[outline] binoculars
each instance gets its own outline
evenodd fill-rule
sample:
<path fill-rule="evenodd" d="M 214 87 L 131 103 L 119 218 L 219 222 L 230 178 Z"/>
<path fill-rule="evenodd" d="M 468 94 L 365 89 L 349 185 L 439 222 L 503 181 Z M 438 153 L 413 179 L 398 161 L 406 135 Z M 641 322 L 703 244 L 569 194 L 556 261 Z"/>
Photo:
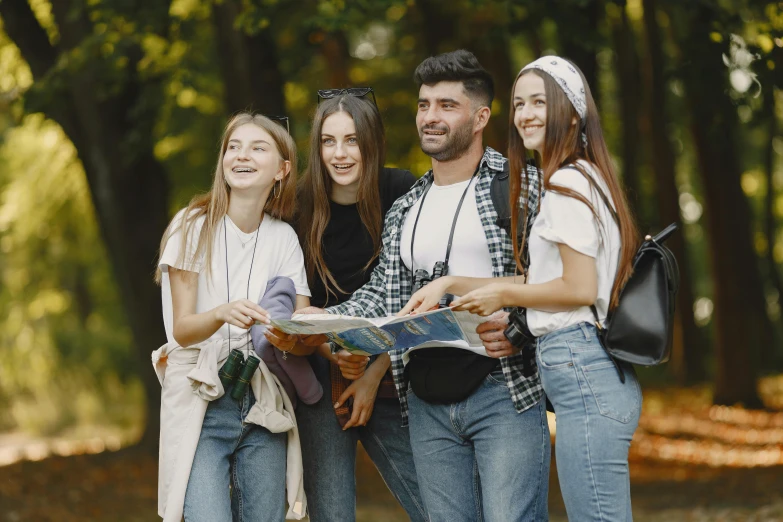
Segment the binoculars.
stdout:
<path fill-rule="evenodd" d="M 259 365 L 260 359 L 249 355 L 246 360 L 243 353 L 238 349 L 232 349 L 225 363 L 219 372 L 219 377 L 225 390 L 232 382 L 236 381 L 234 388 L 232 389 L 231 396 L 234 400 L 240 400 L 243 396 L 249 384 L 252 377 Z"/>

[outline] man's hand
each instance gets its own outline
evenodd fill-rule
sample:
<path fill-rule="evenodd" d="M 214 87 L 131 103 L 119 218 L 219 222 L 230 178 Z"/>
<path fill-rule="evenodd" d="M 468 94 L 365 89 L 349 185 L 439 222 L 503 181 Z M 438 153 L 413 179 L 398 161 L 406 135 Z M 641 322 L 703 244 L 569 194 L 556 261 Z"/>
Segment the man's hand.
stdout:
<path fill-rule="evenodd" d="M 362 355 L 357 355 L 353 354 L 347 350 L 343 349 L 335 354 L 335 363 L 340 369 L 342 376 L 349 380 L 356 380 L 362 377 L 369 361 L 369 357 Z"/>
<path fill-rule="evenodd" d="M 485 322 L 479 324 L 476 330 L 482 340 L 487 352 L 487 355 L 494 358 L 498 358 L 508 356 L 519 353 L 520 349 L 512 345 L 505 336 L 503 332 L 508 325 L 508 312 L 503 311 L 499 311 L 494 314 Z"/>

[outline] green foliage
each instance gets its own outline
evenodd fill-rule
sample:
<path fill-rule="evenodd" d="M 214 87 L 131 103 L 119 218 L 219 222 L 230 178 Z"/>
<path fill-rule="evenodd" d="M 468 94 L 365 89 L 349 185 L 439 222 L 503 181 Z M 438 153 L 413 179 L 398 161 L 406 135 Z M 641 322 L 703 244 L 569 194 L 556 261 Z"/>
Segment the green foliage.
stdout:
<path fill-rule="evenodd" d="M 84 174 L 73 148 L 59 127 L 39 114 L 27 116 L 17 127 L 6 132 L 4 145 L 0 149 L 0 179 L 4 179 L 0 204 L 0 333 L 0 398 L 0 428 L 18 427 L 30 431 L 46 433 L 74 424 L 110 423 L 128 425 L 138 422 L 140 395 L 136 363 L 130 348 L 130 335 L 118 301 L 112 274 L 99 238 Z"/>
<path fill-rule="evenodd" d="M 575 52 L 595 59 L 595 85 L 610 151 L 619 152 L 623 135 L 618 55 L 611 38 L 612 27 L 626 14 L 643 63 L 645 57 L 642 1 L 559 0 L 555 2 L 467 0 L 313 0 L 181 0 L 146 2 L 127 0 L 87 0 L 74 3 L 89 22 L 90 32 L 61 58 L 51 72 L 35 82 L 15 45 L 0 31 L 0 109 L 3 144 L 0 150 L 0 346 L 0 429 L 15 427 L 46 432 L 103 418 L 129 425 L 140 417 L 142 394 L 137 375 L 152 369 L 140 366 L 133 355 L 131 336 L 100 235 L 83 169 L 72 146 L 61 129 L 39 113 L 67 90 L 75 73 L 88 71 L 95 81 L 98 101 L 113 100 L 130 88 L 144 92 L 125 122 L 120 161 L 149 149 L 165 167 L 171 185 L 170 214 L 183 206 L 194 194 L 207 189 L 213 175 L 219 136 L 227 116 L 225 96 L 233 80 L 223 67 L 227 57 L 220 55 L 214 10 L 230 1 L 239 9 L 233 24 L 238 35 L 269 36 L 276 52 L 293 133 L 304 160 L 317 89 L 353 85 L 373 86 L 387 129 L 387 163 L 422 175 L 431 163 L 420 151 L 414 122 L 417 92 L 411 76 L 418 62 L 432 54 L 463 47 L 474 51 L 498 81 L 487 143 L 503 151 L 511 83 L 521 67 L 541 53 Z M 712 298 L 709 246 L 704 226 L 704 197 L 689 129 L 689 109 L 684 95 L 681 65 L 727 55 L 726 84 L 713 87 L 731 97 L 743 126 L 739 135 L 745 193 L 753 204 L 760 254 L 772 247 L 779 265 L 783 260 L 783 238 L 779 226 L 770 246 L 761 235 L 766 191 L 763 157 L 769 139 L 762 93 L 777 89 L 778 121 L 783 115 L 783 19 L 778 2 L 747 2 L 723 2 L 713 22 L 713 56 L 686 56 L 671 36 L 663 38 L 668 94 L 669 136 L 676 156 L 677 182 L 694 278 L 691 282 L 696 298 Z M 656 185 L 648 143 L 640 143 L 638 212 L 644 231 L 661 226 L 655 195 Z M 49 0 L 29 1 L 51 44 L 63 45 Z M 677 2 L 661 0 L 658 22 L 667 36 L 682 21 L 665 14 L 676 4 L 691 9 L 703 4 L 700 0 Z M 783 219 L 783 142 L 778 138 L 775 159 L 776 219 Z M 735 60 L 738 37 L 751 60 L 744 66 Z M 749 77 L 757 79 L 742 93 L 736 87 Z M 698 323 L 709 329 L 709 312 Z M 254 91 L 266 92 L 268 85 L 252 85 Z M 271 49 L 253 48 L 252 53 L 268 53 Z M 642 130 L 650 122 L 640 116 Z"/>

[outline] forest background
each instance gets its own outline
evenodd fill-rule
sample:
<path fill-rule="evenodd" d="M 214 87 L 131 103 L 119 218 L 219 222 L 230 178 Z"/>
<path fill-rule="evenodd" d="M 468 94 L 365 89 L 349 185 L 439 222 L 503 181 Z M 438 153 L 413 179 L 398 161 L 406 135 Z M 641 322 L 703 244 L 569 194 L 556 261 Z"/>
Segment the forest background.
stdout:
<path fill-rule="evenodd" d="M 682 228 L 668 243 L 680 261 L 681 281 L 672 359 L 668 365 L 639 371 L 646 389 L 689 386 L 708 403 L 783 410 L 783 322 L 781 318 L 783 219 L 783 2 L 757 0 L 522 0 L 499 2 L 480 0 L 0 0 L 0 431 L 34 437 L 101 437 L 111 448 L 137 443 L 154 450 L 158 435 L 159 385 L 150 364 L 150 352 L 165 342 L 159 290 L 152 280 L 160 237 L 171 216 L 197 192 L 208 190 L 223 125 L 230 114 L 245 109 L 288 117 L 303 161 L 318 88 L 373 86 L 387 129 L 387 164 L 425 173 L 430 160 L 420 151 L 414 121 L 417 93 L 411 74 L 422 58 L 461 47 L 473 51 L 495 78 L 497 92 L 485 144 L 506 150 L 510 88 L 520 67 L 545 53 L 567 56 L 582 68 L 596 96 L 605 133 L 644 234 L 676 221 Z"/>

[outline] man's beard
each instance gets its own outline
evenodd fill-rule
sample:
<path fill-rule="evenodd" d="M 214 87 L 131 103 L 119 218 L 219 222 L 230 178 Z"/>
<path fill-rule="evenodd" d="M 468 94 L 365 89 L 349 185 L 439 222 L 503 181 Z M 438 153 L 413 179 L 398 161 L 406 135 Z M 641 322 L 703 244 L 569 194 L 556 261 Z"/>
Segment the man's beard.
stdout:
<path fill-rule="evenodd" d="M 473 139 L 472 132 L 472 121 L 470 120 L 453 130 L 442 145 L 426 144 L 423 141 L 423 129 L 440 130 L 436 126 L 430 127 L 425 126 L 420 132 L 420 145 L 423 152 L 432 158 L 438 161 L 448 161 L 456 159 L 466 153 Z"/>

